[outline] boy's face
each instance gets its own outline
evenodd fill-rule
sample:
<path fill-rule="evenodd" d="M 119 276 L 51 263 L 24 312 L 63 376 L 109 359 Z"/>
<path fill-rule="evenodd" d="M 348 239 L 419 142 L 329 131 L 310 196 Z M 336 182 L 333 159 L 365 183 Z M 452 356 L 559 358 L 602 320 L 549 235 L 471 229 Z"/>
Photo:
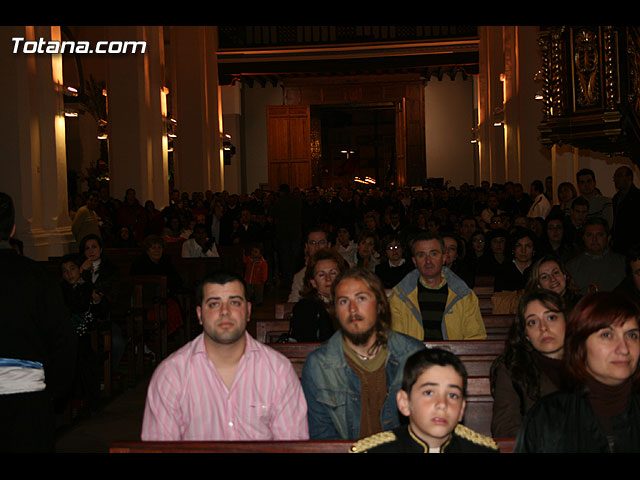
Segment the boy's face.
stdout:
<path fill-rule="evenodd" d="M 408 416 L 411 427 L 414 433 L 432 448 L 438 448 L 448 439 L 451 433 L 464 416 L 466 402 L 463 397 L 463 379 L 452 366 L 442 366 L 434 365 L 422 372 L 408 394 L 404 390 L 400 390 L 397 395 L 398 408 L 403 415 Z"/>
<path fill-rule="evenodd" d="M 68 283 L 73 285 L 73 284 L 77 283 L 81 276 L 80 268 L 73 262 L 66 262 L 61 265 L 62 275 L 63 279 Z"/>

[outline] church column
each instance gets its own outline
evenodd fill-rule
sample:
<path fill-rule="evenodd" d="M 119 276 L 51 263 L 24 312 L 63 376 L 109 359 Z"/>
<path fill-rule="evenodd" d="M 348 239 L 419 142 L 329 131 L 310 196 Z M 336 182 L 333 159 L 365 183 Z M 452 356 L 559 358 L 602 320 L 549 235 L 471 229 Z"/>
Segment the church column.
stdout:
<path fill-rule="evenodd" d="M 479 53 L 478 103 L 479 148 L 480 166 L 479 171 L 481 180 L 501 183 L 505 181 L 505 170 L 504 95 L 502 79 L 505 70 L 503 44 L 503 32 L 501 26 L 482 26 L 478 28 L 480 38 Z"/>
<path fill-rule="evenodd" d="M 171 88 L 175 93 L 174 102 L 178 136 L 174 142 L 174 157 L 175 185 L 179 190 L 188 192 L 212 190 L 217 191 L 224 189 L 224 167 L 221 136 L 221 128 L 222 124 L 216 55 L 217 45 L 217 31 L 215 27 L 207 26 L 172 26 L 170 31 L 171 43 L 171 59 L 174 70 L 175 85 Z"/>
<path fill-rule="evenodd" d="M 0 85 L 6 94 L 0 117 L 3 145 L 0 190 L 12 196 L 16 211 L 16 237 L 24 242 L 24 255 L 37 260 L 46 260 L 50 256 L 60 256 L 76 247 L 71 233 L 67 197 L 67 180 L 63 91 L 62 60 L 60 54 L 38 53 L 30 49 L 34 44 L 25 42 L 45 42 L 61 40 L 60 28 L 55 26 L 0 27 L 0 43 L 5 46 L 0 54 L 0 63 L 5 67 L 0 78 Z M 22 42 L 13 54 L 15 43 L 12 38 L 23 38 Z"/>
<path fill-rule="evenodd" d="M 107 80 L 108 123 L 110 160 L 111 196 L 123 199 L 128 188 L 134 188 L 141 203 L 151 199 L 159 210 L 168 204 L 168 172 L 167 131 L 163 114 L 164 97 L 166 93 L 164 61 L 164 42 L 162 26 L 117 26 L 108 28 L 108 41 L 146 41 L 146 52 L 110 54 L 106 57 L 108 67 Z"/>

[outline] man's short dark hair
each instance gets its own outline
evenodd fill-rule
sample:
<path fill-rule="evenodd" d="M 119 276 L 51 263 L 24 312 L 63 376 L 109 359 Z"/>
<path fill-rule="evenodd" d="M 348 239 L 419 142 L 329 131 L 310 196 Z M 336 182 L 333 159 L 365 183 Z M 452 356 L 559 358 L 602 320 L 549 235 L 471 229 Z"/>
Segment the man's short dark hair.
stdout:
<path fill-rule="evenodd" d="M 579 181 L 579 179 L 581 176 L 590 175 L 595 182 L 595 174 L 593 170 L 587 168 L 583 168 L 576 173 L 576 180 Z"/>
<path fill-rule="evenodd" d="M 78 246 L 79 252 L 84 255 L 85 248 L 88 241 L 91 240 L 95 240 L 98 244 L 101 249 L 103 248 L 103 243 L 102 239 L 99 235 L 95 234 L 88 234 L 80 240 L 80 242 Z"/>
<path fill-rule="evenodd" d="M 313 233 L 323 233 L 327 239 L 328 242 L 329 238 L 329 234 L 326 229 L 321 226 L 317 225 L 314 226 L 310 228 L 309 228 L 306 234 L 305 239 L 305 244 L 308 240 L 309 236 Z"/>
<path fill-rule="evenodd" d="M 586 232 L 586 227 L 590 225 L 599 225 L 603 226 L 604 229 L 606 234 L 609 235 L 609 226 L 607 220 L 601 217 L 600 217 L 592 216 L 594 217 L 589 217 L 586 219 L 584 227 Z"/>
<path fill-rule="evenodd" d="M 414 256 L 414 248 L 417 242 L 424 241 L 436 240 L 440 243 L 443 253 L 445 252 L 445 248 L 444 241 L 442 235 L 426 232 L 422 232 L 417 235 L 411 239 L 410 248 L 412 256 Z"/>
<path fill-rule="evenodd" d="M 197 287 L 196 294 L 197 305 L 201 305 L 204 298 L 204 288 L 206 284 L 211 284 L 224 285 L 228 283 L 237 281 L 242 284 L 244 297 L 247 298 L 247 288 L 245 280 L 241 276 L 234 272 L 221 270 L 206 275 Z"/>
<path fill-rule="evenodd" d="M 585 206 L 589 209 L 589 203 L 587 199 L 583 197 L 579 196 L 573 200 L 571 204 L 571 208 L 573 209 L 577 206 Z"/>
<path fill-rule="evenodd" d="M 403 372 L 402 389 L 409 394 L 413 386 L 423 372 L 433 366 L 440 366 L 444 367 L 449 366 L 453 367 L 462 379 L 462 395 L 464 399 L 467 394 L 467 380 L 468 376 L 466 368 L 460 358 L 450 351 L 438 348 L 426 348 L 418 351 L 410 356 L 406 361 Z"/>
<path fill-rule="evenodd" d="M 80 255 L 81 254 L 75 253 L 64 254 L 60 261 L 60 266 L 64 265 L 66 263 L 73 263 L 80 267 L 85 259 Z"/>
<path fill-rule="evenodd" d="M 144 238 L 143 244 L 145 251 L 147 251 L 152 247 L 155 245 L 161 245 L 164 250 L 165 246 L 165 241 L 163 237 L 159 235 L 155 234 L 151 234 Z"/>
<path fill-rule="evenodd" d="M 7 241 L 11 236 L 15 222 L 15 211 L 12 197 L 3 192 L 0 192 L 0 240 Z"/>
<path fill-rule="evenodd" d="M 542 182 L 539 180 L 534 180 L 531 184 L 535 191 L 539 193 L 543 193 L 544 192 L 544 188 Z"/>

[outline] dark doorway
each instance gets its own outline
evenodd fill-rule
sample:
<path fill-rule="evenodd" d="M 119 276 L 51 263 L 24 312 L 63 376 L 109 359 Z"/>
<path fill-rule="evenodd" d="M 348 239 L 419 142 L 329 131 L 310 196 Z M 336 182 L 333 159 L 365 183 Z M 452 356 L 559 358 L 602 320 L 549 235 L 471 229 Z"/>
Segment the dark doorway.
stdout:
<path fill-rule="evenodd" d="M 374 180 L 376 185 L 382 187 L 396 183 L 396 110 L 394 104 L 390 103 L 355 105 L 311 105 L 311 130 L 313 177 L 313 185 L 325 187 L 356 186 L 356 177 L 363 181 L 367 178 Z"/>

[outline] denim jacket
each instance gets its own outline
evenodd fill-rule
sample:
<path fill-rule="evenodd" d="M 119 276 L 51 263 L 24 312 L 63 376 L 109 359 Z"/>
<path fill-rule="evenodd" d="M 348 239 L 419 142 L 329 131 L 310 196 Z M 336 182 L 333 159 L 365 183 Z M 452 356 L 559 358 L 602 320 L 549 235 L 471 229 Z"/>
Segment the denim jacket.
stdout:
<path fill-rule="evenodd" d="M 308 356 L 302 371 L 302 385 L 308 406 L 309 439 L 359 439 L 361 407 L 360 379 L 347 363 L 342 346 L 342 333 L 338 331 L 320 347 Z M 389 355 L 386 365 L 387 389 L 388 393 L 381 412 L 381 424 L 383 430 L 390 430 L 400 425 L 396 401 L 396 393 L 401 388 L 404 364 L 407 358 L 413 353 L 425 347 L 423 342 L 400 333 L 389 331 L 388 347 Z"/>

